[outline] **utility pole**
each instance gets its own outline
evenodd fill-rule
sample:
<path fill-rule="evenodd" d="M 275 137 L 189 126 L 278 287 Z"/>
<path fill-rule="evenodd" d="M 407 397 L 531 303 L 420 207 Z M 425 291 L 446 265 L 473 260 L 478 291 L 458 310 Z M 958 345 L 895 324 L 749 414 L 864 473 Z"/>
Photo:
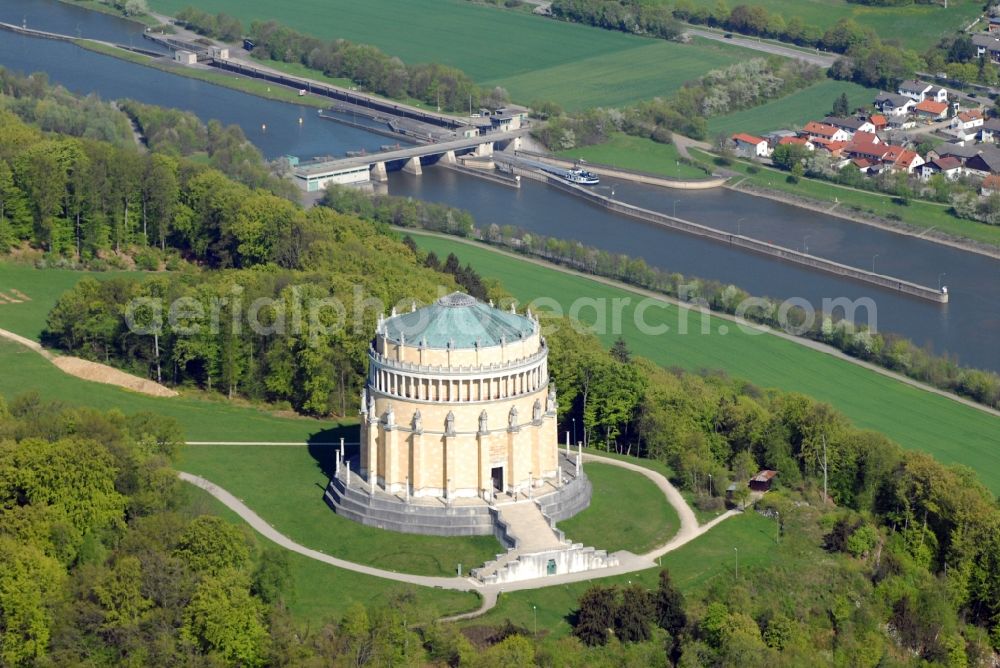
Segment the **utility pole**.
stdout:
<path fill-rule="evenodd" d="M 822 435 L 823 449 L 823 496 L 824 504 L 828 503 L 828 472 L 827 451 L 825 434 Z"/>

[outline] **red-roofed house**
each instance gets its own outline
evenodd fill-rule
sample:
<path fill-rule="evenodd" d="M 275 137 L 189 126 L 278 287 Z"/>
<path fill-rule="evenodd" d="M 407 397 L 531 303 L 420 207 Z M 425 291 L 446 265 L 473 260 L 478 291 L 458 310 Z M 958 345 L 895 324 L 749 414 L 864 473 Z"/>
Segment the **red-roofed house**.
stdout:
<path fill-rule="evenodd" d="M 924 160 L 919 154 L 911 150 L 905 149 L 898 154 L 894 156 L 891 167 L 891 169 L 902 171 L 912 174 L 915 170 L 924 164 Z M 884 162 L 889 162 L 885 157 Z"/>
<path fill-rule="evenodd" d="M 815 146 L 813 142 L 804 137 L 783 137 L 778 141 L 778 145 L 800 145 L 811 151 L 815 150 Z"/>
<path fill-rule="evenodd" d="M 957 179 L 961 174 L 962 168 L 962 164 L 960 160 L 953 156 L 946 156 L 924 163 L 920 168 L 920 175 L 922 179 L 926 180 L 935 174 L 941 174 L 950 180 Z"/>
<path fill-rule="evenodd" d="M 815 138 L 821 138 L 830 141 L 847 141 L 851 139 L 852 134 L 843 129 L 827 124 L 810 121 L 804 127 L 800 135 L 807 137 L 811 140 Z"/>
<path fill-rule="evenodd" d="M 989 196 L 1000 193 L 1000 175 L 990 175 L 985 177 L 981 184 L 980 193 L 984 196 Z"/>
<path fill-rule="evenodd" d="M 744 133 L 738 133 L 731 136 L 731 140 L 735 143 L 737 152 L 748 157 L 766 157 L 770 155 L 771 150 L 766 140 L 755 136 Z"/>
<path fill-rule="evenodd" d="M 876 131 L 883 130 L 888 126 L 888 121 L 884 115 L 878 114 L 871 115 L 869 120 L 875 127 Z"/>
<path fill-rule="evenodd" d="M 925 99 L 917 104 L 913 112 L 920 117 L 935 120 L 940 120 L 946 117 L 949 106 L 947 102 L 938 102 L 932 99 Z"/>
<path fill-rule="evenodd" d="M 887 145 L 883 144 L 876 135 L 869 133 L 856 133 L 854 139 L 845 147 L 844 152 L 849 156 L 853 158 L 864 158 L 868 160 L 872 163 L 878 163 L 882 161 L 887 149 Z"/>
<path fill-rule="evenodd" d="M 842 154 L 844 149 L 849 143 L 845 141 L 831 141 L 820 138 L 815 138 L 811 140 L 817 149 L 828 151 L 832 157 L 840 157 Z"/>
<path fill-rule="evenodd" d="M 978 109 L 963 111 L 956 115 L 949 126 L 954 134 L 964 141 L 973 141 L 984 124 L 985 120 L 982 111 Z"/>

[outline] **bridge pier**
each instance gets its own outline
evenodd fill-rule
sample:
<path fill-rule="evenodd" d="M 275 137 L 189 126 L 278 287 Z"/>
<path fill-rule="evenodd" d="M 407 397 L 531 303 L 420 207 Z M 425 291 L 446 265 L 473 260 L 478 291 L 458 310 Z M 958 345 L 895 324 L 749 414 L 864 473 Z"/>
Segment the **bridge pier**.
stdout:
<path fill-rule="evenodd" d="M 383 182 L 388 180 L 386 168 L 384 162 L 381 161 L 373 163 L 371 167 L 370 176 L 371 180 Z"/>
<path fill-rule="evenodd" d="M 441 158 L 441 162 L 445 164 L 456 164 L 457 162 L 456 156 L 454 150 L 449 150 L 444 153 Z"/>
<path fill-rule="evenodd" d="M 415 175 L 422 175 L 422 170 L 420 156 L 414 156 L 406 161 L 401 171 Z"/>
<path fill-rule="evenodd" d="M 482 143 L 477 146 L 474 153 L 475 156 L 480 157 L 492 156 L 494 151 L 494 142 L 490 142 Z"/>

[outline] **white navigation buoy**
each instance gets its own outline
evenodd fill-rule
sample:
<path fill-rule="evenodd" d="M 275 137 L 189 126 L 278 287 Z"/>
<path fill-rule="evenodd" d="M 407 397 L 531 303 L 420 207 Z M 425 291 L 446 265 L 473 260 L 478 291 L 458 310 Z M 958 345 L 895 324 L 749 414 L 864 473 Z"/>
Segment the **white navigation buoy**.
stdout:
<path fill-rule="evenodd" d="M 298 121 L 300 125 L 304 122 L 302 117 L 299 117 Z"/>
<path fill-rule="evenodd" d="M 261 130 L 264 131 L 266 131 L 266 124 L 262 124 L 261 126 Z"/>

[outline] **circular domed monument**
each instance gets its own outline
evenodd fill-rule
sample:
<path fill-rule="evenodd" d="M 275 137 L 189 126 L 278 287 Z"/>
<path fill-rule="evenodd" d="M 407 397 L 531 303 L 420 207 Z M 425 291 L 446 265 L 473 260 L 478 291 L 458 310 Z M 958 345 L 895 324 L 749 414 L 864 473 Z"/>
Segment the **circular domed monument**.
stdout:
<path fill-rule="evenodd" d="M 369 374 L 363 397 L 360 463 L 360 474 L 389 493 L 406 492 L 414 497 L 479 498 L 489 502 L 496 493 L 517 494 L 557 477 L 558 461 L 555 392 L 549 385 L 546 346 L 536 318 L 500 310 L 461 293 L 452 293 L 429 306 L 380 321 L 369 354 Z"/>
<path fill-rule="evenodd" d="M 554 524 L 588 507 L 592 489 L 580 465 L 581 453 L 560 452 L 557 440 L 556 392 L 549 379 L 546 344 L 536 317 L 499 309 L 456 291 L 423 308 L 379 319 L 369 352 L 369 370 L 362 396 L 359 453 L 344 460 L 342 449 L 324 498 L 337 514 L 367 525 L 400 532 L 455 536 L 494 534 L 509 553 L 471 572 L 482 582 L 495 583 L 616 566 L 617 556 L 567 541 Z"/>

